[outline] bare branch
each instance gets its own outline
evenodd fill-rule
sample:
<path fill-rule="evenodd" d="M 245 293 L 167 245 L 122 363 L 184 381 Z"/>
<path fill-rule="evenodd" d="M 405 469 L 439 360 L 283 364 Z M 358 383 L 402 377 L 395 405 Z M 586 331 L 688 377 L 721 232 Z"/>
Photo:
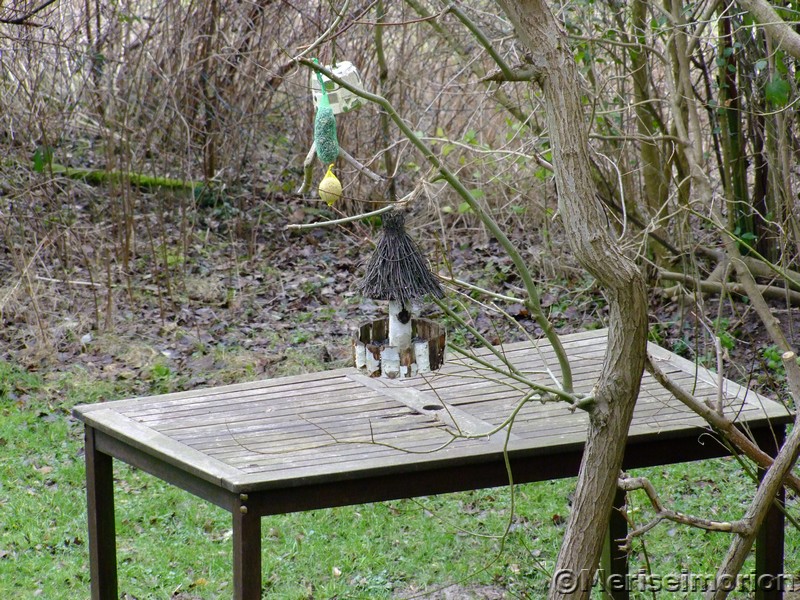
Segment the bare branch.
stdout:
<path fill-rule="evenodd" d="M 785 479 L 790 473 L 800 453 L 800 410 L 795 415 L 794 427 L 766 473 L 743 519 L 749 523 L 749 530 L 739 535 L 732 541 L 727 553 L 716 574 L 718 583 L 726 578 L 739 573 L 755 540 L 756 532 L 766 517 Z M 777 320 L 772 314 L 763 296 L 759 293 L 752 275 L 742 259 L 734 237 L 723 234 L 723 243 L 742 284 L 746 290 L 753 306 L 776 345 L 784 351 L 782 358 L 787 374 L 789 389 L 797 404 L 800 400 L 800 369 L 795 352 L 790 346 L 783 333 Z M 728 596 L 730 590 L 725 585 L 717 585 L 715 590 L 707 593 L 706 598 L 710 600 L 722 600 Z M 719 227 L 722 222 L 718 208 L 714 208 L 714 216 Z"/>
<path fill-rule="evenodd" d="M 37 14 L 56 2 L 58 0 L 45 0 L 41 5 L 18 17 L 10 19 L 6 18 L 0 18 L 0 24 L 19 25 L 24 25 L 37 27 L 41 27 L 43 25 L 28 22 L 28 20 Z"/>
<path fill-rule="evenodd" d="M 719 433 L 750 459 L 763 469 L 768 469 L 773 463 L 773 458 L 763 451 L 726 417 L 720 415 L 695 397 L 678 384 L 658 366 L 658 360 L 648 354 L 646 368 L 660 384 L 686 406 L 703 418 Z M 800 478 L 791 473 L 787 476 L 785 484 L 800 496 Z"/>
<path fill-rule="evenodd" d="M 343 148 L 339 147 L 340 154 L 345 160 L 347 162 L 357 170 L 373 181 L 377 183 L 383 182 L 383 178 L 358 161 Z"/>
<path fill-rule="evenodd" d="M 299 60 L 310 53 L 328 39 L 335 30 L 337 29 L 349 7 L 350 0 L 345 0 L 340 10 L 335 12 L 336 16 L 331 24 L 326 31 L 313 42 L 302 50 L 301 52 L 294 57 L 294 60 Z"/>
<path fill-rule="evenodd" d="M 504 77 L 508 80 L 513 80 L 514 74 L 512 70 L 505 61 L 499 54 L 492 43 L 488 39 L 479 26 L 475 23 L 456 5 L 452 3 L 450 10 L 465 26 L 491 57 L 498 66 Z"/>
<path fill-rule="evenodd" d="M 329 226 L 339 225 L 364 219 L 380 215 L 395 209 L 395 205 L 389 205 L 367 213 L 363 213 L 338 219 L 329 220 L 317 222 L 300 224 L 287 224 L 285 227 L 286 230 L 305 230 Z"/>
<path fill-rule="evenodd" d="M 715 521 L 682 513 L 665 507 L 661 501 L 653 485 L 646 477 L 630 477 L 623 472 L 618 481 L 619 488 L 628 492 L 638 490 L 643 490 L 647 496 L 655 512 L 655 516 L 648 523 L 629 532 L 620 548 L 627 551 L 631 549 L 632 540 L 649 531 L 659 523 L 665 520 L 710 531 L 734 533 L 748 533 L 748 524 L 744 521 Z"/>
<path fill-rule="evenodd" d="M 743 296 L 749 296 L 747 289 L 741 283 L 732 283 L 704 280 L 700 280 L 687 274 L 675 272 L 660 270 L 658 274 L 659 279 L 670 281 L 676 281 L 684 284 L 695 290 L 706 293 L 731 293 Z M 800 292 L 773 285 L 767 285 L 755 284 L 757 289 L 764 297 L 779 300 L 788 299 L 793 306 L 800 306 Z"/>

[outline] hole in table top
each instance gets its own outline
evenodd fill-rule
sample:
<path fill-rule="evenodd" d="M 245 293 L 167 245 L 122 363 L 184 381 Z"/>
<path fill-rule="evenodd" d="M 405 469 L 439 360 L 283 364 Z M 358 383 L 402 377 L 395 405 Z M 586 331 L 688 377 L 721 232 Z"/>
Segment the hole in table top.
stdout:
<path fill-rule="evenodd" d="M 442 410 L 444 407 L 441 405 L 433 404 L 423 405 L 422 409 L 428 411 L 433 411 Z"/>

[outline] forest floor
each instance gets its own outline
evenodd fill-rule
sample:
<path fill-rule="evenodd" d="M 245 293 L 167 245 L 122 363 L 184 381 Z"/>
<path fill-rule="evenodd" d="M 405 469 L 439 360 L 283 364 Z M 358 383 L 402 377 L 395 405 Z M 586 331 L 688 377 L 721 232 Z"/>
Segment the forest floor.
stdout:
<path fill-rule="evenodd" d="M 155 243 L 140 231 L 125 266 L 95 261 L 95 272 L 88 271 L 75 251 L 52 249 L 33 257 L 0 252 L 0 358 L 51 377 L 69 370 L 110 385 L 119 381 L 127 393 L 148 393 L 342 366 L 351 361 L 351 335 L 358 325 L 386 314 L 384 303 L 360 297 L 358 284 L 380 229 L 363 224 L 288 232 L 285 225 L 321 220 L 326 214 L 298 200 L 277 200 L 255 214 L 230 215 L 218 207 L 199 210 L 190 234 L 181 245 L 180 222 L 161 224 L 168 231 Z M 760 391 L 781 390 L 781 362 L 758 319 L 740 299 L 704 298 L 704 314 L 654 290 L 650 302 L 650 340 L 713 369 L 717 367 L 712 331 L 719 337 L 727 376 Z M 542 305 L 560 334 L 605 326 L 607 307 L 597 284 L 574 261 L 563 241 L 552 242 L 518 224 L 511 233 L 539 280 Z M 476 226 L 443 230 L 410 217 L 410 231 L 438 271 L 506 295 L 521 297 L 520 281 L 500 246 Z M 502 306 L 505 316 L 486 305 L 469 305 L 472 325 L 493 343 L 517 341 L 528 335 L 540 337 L 542 333 L 521 303 Z M 774 311 L 796 346 L 800 340 L 800 312 L 776 305 Z M 441 320 L 438 309 L 430 303 L 423 305 L 423 314 Z M 464 334 L 450 320 L 444 320 L 455 340 Z M 244 242 L 233 229 L 252 222 Z M 28 264 L 24 278 L 15 273 L 14 260 Z M 100 254 L 100 250 L 90 247 L 83 254 Z M 106 223 L 83 226 L 109 228 Z M 90 228 L 81 238 L 93 238 Z"/>
<path fill-rule="evenodd" d="M 0 258 L 6 301 L 0 338 L 0 357 L 44 373 L 80 368 L 88 377 L 110 382 L 120 380 L 149 392 L 157 378 L 162 387 L 189 387 L 349 364 L 352 332 L 359 324 L 385 315 L 385 303 L 360 297 L 357 286 L 380 229 L 361 224 L 296 232 L 286 230 L 286 224 L 321 220 L 320 210 L 308 210 L 301 201 L 274 202 L 252 241 L 232 240 L 232 228 L 213 209 L 200 214 L 187 247 L 174 244 L 166 259 L 152 253 L 142 234 L 125 270 L 116 263 L 109 287 L 103 265 L 92 275 L 77 261 L 70 262 L 56 254 L 49 260 L 37 257 L 27 276 L 35 293 L 29 295 L 25 282 L 12 276 L 12 257 Z M 416 227 L 411 217 L 412 236 L 417 238 L 438 270 L 507 295 L 522 294 L 510 260 L 478 227 L 456 231 L 444 254 L 429 225 Z M 530 251 L 530 258 L 554 273 L 552 281 L 544 280 L 541 301 L 562 334 L 602 325 L 606 306 L 591 281 L 555 247 L 549 256 L 545 250 Z M 503 307 L 511 319 L 472 305 L 473 325 L 493 342 L 516 341 L 527 334 L 542 335 L 521 303 Z M 423 313 L 438 319 L 435 305 L 423 305 Z M 180 236 L 175 223 L 167 237 L 174 240 Z M 238 222 L 259 217 L 238 215 Z"/>

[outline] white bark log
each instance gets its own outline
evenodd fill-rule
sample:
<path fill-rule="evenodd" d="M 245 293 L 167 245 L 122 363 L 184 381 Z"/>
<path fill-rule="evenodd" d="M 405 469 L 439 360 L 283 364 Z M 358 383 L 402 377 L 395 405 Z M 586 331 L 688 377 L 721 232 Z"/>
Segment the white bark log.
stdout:
<path fill-rule="evenodd" d="M 366 362 L 366 366 L 367 372 L 370 376 L 381 373 L 381 362 L 379 357 L 377 357 L 371 352 L 368 349 L 365 353 Z"/>
<path fill-rule="evenodd" d="M 395 301 L 389 301 L 389 345 L 400 350 L 407 348 L 411 345 L 412 331 L 410 312 L 406 312 L 407 318 L 407 322 L 403 323 L 399 316 L 403 309 L 402 303 Z"/>
<path fill-rule="evenodd" d="M 388 346 L 381 351 L 381 359 L 380 363 L 383 376 L 393 379 L 400 376 L 400 356 L 396 347 Z"/>
<path fill-rule="evenodd" d="M 425 373 L 430 372 L 431 369 L 429 357 L 429 346 L 428 341 L 419 341 L 414 343 L 414 349 L 415 361 L 418 373 Z"/>
<path fill-rule="evenodd" d="M 362 342 L 358 341 L 354 345 L 355 361 L 355 365 L 357 369 L 362 369 L 366 368 L 367 364 L 366 355 L 367 354 L 365 346 Z"/>

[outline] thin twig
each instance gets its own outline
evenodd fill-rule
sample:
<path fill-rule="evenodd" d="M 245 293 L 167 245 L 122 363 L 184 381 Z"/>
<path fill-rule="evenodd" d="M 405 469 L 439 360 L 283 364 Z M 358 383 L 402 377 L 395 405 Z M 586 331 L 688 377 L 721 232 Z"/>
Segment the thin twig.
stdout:
<path fill-rule="evenodd" d="M 364 175 L 376 183 L 380 183 L 384 181 L 384 178 L 377 174 L 361 163 L 340 146 L 339 153 L 346 161 Z"/>
<path fill-rule="evenodd" d="M 284 229 L 289 230 L 305 230 L 322 227 L 338 225 L 369 218 L 385 213 L 396 208 L 392 205 L 389 205 L 376 210 L 366 213 L 331 220 L 302 224 L 287 224 Z"/>
<path fill-rule="evenodd" d="M 445 277 L 439 274 L 439 278 L 446 283 L 448 283 L 469 289 L 469 290 L 478 292 L 496 300 L 513 303 L 523 304 L 523 300 L 510 296 L 503 295 L 475 285 L 465 281 L 452 277 Z"/>
<path fill-rule="evenodd" d="M 569 404 L 581 408 L 585 405 L 586 398 L 580 398 L 561 389 L 551 387 L 536 383 L 519 374 L 504 371 L 498 367 L 476 355 L 472 352 L 452 343 L 447 345 L 452 350 L 485 368 L 512 378 L 542 394 L 537 400 L 541 402 L 558 401 L 565 401 Z"/>
<path fill-rule="evenodd" d="M 42 281 L 52 283 L 57 283 L 69 285 L 87 286 L 94 287 L 107 287 L 103 284 L 89 281 L 75 280 L 66 280 L 42 276 L 37 275 L 35 278 L 38 281 Z"/>
<path fill-rule="evenodd" d="M 491 344 L 480 332 L 446 304 L 438 299 L 434 299 L 434 301 L 440 309 L 444 311 L 446 315 L 455 320 L 459 325 L 463 327 L 479 341 L 481 345 L 494 354 L 509 371 L 509 373 L 521 377 L 520 372 L 495 345 Z"/>
<path fill-rule="evenodd" d="M 336 15 L 333 21 L 326 31 L 300 53 L 294 57 L 294 61 L 299 61 L 323 43 L 338 26 L 342 20 L 349 7 L 350 0 L 345 0 L 340 11 Z"/>
<path fill-rule="evenodd" d="M 58 0 L 45 0 L 42 4 L 19 17 L 11 19 L 0 18 L 0 24 L 17 25 L 28 25 L 38 27 L 42 26 L 38 24 L 27 23 L 28 19 L 29 19 L 49 6 L 55 3 Z"/>

